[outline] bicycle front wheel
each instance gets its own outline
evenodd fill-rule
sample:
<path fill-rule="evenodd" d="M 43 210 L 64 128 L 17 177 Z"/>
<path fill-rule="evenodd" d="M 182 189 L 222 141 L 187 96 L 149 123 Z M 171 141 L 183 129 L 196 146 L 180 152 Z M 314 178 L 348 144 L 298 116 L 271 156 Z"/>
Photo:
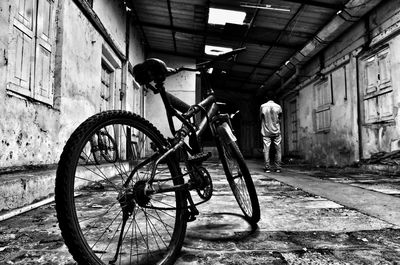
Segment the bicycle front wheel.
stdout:
<path fill-rule="evenodd" d="M 91 117 L 79 126 L 67 142 L 60 159 L 57 171 L 55 193 L 57 216 L 64 241 L 75 260 L 80 264 L 90 265 L 119 264 L 173 264 L 181 248 L 185 234 L 187 222 L 187 202 L 185 192 L 180 190 L 150 195 L 146 192 L 146 183 L 155 165 L 155 159 L 167 142 L 158 130 L 146 120 L 134 114 L 123 111 L 107 111 Z M 100 131 L 106 132 L 113 139 L 118 151 L 118 159 L 112 163 L 96 163 L 91 148 L 93 136 Z M 154 181 L 161 186 L 169 187 L 184 183 L 176 161 L 168 158 L 157 167 Z M 131 181 L 126 180 L 131 177 Z"/>
<path fill-rule="evenodd" d="M 220 158 L 229 184 L 239 206 L 244 214 L 247 221 L 254 225 L 260 220 L 260 209 L 257 195 L 254 184 L 247 166 L 236 142 L 226 143 L 220 140 L 218 147 Z"/>

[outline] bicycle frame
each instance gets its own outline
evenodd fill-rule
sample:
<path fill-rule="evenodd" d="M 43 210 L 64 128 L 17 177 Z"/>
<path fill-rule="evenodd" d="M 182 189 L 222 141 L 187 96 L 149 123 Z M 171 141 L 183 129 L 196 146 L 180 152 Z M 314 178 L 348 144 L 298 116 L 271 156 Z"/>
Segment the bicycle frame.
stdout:
<path fill-rule="evenodd" d="M 157 83 L 154 88 L 151 84 L 146 86 L 155 93 L 160 93 L 163 103 L 165 107 L 170 130 L 174 137 L 171 142 L 171 147 L 165 147 L 162 154 L 157 153 L 136 166 L 126 181 L 124 186 L 127 187 L 133 175 L 143 166 L 158 156 L 149 179 L 148 179 L 145 191 L 147 195 L 158 193 L 168 192 L 180 189 L 191 189 L 187 183 L 167 188 L 153 187 L 153 183 L 157 167 L 160 162 L 168 156 L 176 152 L 178 149 L 183 148 L 191 155 L 201 152 L 200 147 L 199 138 L 209 126 L 212 134 L 215 141 L 231 142 L 236 141 L 236 137 L 233 135 L 231 122 L 228 114 L 220 114 L 218 104 L 216 101 L 213 90 L 209 87 L 206 98 L 197 104 L 190 106 L 178 98 L 166 92 L 165 88 L 163 83 Z M 195 115 L 202 112 L 205 114 L 198 126 L 190 122 Z M 181 128 L 176 131 L 173 116 L 182 122 Z M 189 145 L 185 144 L 184 138 L 189 137 Z M 183 69 L 186 70 L 193 71 L 193 69 Z M 202 70 L 202 75 L 206 72 Z"/>

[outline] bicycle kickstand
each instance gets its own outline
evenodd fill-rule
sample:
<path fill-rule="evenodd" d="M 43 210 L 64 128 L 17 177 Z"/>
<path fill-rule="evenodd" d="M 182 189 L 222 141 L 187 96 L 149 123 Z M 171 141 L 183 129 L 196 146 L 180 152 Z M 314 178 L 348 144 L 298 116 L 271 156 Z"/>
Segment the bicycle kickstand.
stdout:
<path fill-rule="evenodd" d="M 194 203 L 190 193 L 191 192 L 187 191 L 187 195 L 186 196 L 189 203 L 190 204 L 187 213 L 187 220 L 188 222 L 192 222 L 192 221 L 196 220 L 196 216 L 199 215 L 199 212 Z"/>

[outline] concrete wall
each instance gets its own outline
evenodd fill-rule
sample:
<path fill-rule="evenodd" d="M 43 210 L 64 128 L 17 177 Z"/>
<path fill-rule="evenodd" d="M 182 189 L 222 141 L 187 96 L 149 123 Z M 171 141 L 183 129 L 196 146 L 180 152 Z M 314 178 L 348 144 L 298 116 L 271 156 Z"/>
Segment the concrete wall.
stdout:
<path fill-rule="evenodd" d="M 396 36 L 396 37 L 387 41 L 390 57 L 390 66 L 392 80 L 391 81 L 393 91 L 388 93 L 389 98 L 384 103 L 390 110 L 392 117 L 383 121 L 371 122 L 367 122 L 366 112 L 367 106 L 364 104 L 361 105 L 363 123 L 361 128 L 362 132 L 362 140 L 363 146 L 362 153 L 364 158 L 368 158 L 373 154 L 379 152 L 389 152 L 397 150 L 400 150 L 400 119 L 398 111 L 400 107 L 400 71 L 399 67 L 400 61 L 400 53 L 398 52 L 400 48 L 400 36 Z M 362 83 L 363 85 L 364 73 L 360 72 L 361 85 Z M 363 98 L 363 91 L 360 91 L 360 97 Z M 360 68 L 362 68 L 363 63 L 360 61 Z"/>
<path fill-rule="evenodd" d="M 351 78 L 347 78 L 347 98 L 345 95 L 345 70 L 346 72 L 346 77 L 351 77 L 350 70 L 350 63 L 347 63 L 329 73 L 332 79 L 333 91 L 333 103 L 331 106 L 331 126 L 330 130 L 326 131 L 317 132 L 315 128 L 315 113 L 316 103 L 314 87 L 315 81 L 309 84 L 299 91 L 296 98 L 299 111 L 298 114 L 298 147 L 296 154 L 300 154 L 307 160 L 315 164 L 328 165 L 342 165 L 354 160 L 358 156 L 357 125 L 356 112 L 354 106 L 357 106 L 357 90 L 349 89 L 354 82 Z M 287 123 L 285 128 L 290 129 L 289 106 L 289 102 L 285 101 L 284 106 L 285 120 Z"/>
<path fill-rule="evenodd" d="M 57 10 L 57 16 L 54 22 L 57 41 L 54 45 L 52 62 L 55 66 L 53 76 L 54 99 L 53 104 L 44 104 L 25 96 L 21 96 L 6 90 L 7 82 L 7 58 L 12 30 L 13 12 L 15 13 L 15 1 L 0 1 L 0 52 L 5 55 L 0 57 L 0 130 L 0 168 L 32 166 L 37 166 L 57 163 L 64 144 L 75 128 L 88 117 L 99 111 L 101 79 L 101 67 L 102 57 L 106 53 L 118 65 L 115 76 L 116 84 L 116 91 L 114 108 L 125 108 L 132 111 L 134 103 L 132 96 L 133 80 L 126 75 L 128 92 L 130 99 L 124 107 L 119 100 L 119 89 L 123 86 L 122 63 L 104 39 L 73 1 L 61 0 L 55 2 Z M 125 10 L 119 1 L 97 0 L 94 5 L 94 9 L 120 50 L 125 54 Z M 144 53 L 138 36 L 132 26 L 130 45 L 130 60 L 133 65 L 144 59 Z"/>
<path fill-rule="evenodd" d="M 126 19 L 127 15 L 125 11 L 125 6 L 123 5 L 123 1 L 117 0 L 94 0 L 93 3 L 93 9 L 98 17 L 99 17 L 102 23 L 105 27 L 111 34 L 115 43 L 119 47 L 121 51 L 125 51 L 125 43 L 126 23 Z"/>
<path fill-rule="evenodd" d="M 19 95 L 7 90 L 7 71 L 9 67 L 8 61 L 9 51 L 9 44 L 13 37 L 12 33 L 13 27 L 12 23 L 14 15 L 16 11 L 15 1 L 1 1 L 0 6 L 0 49 L 2 56 L 0 56 L 0 140 L 0 168 L 15 166 L 45 164 L 54 163 L 59 156 L 60 142 L 58 136 L 59 130 L 60 110 L 55 106 L 49 106 Z M 54 52 L 52 58 L 54 61 Z"/>
<path fill-rule="evenodd" d="M 195 103 L 196 97 L 196 73 L 192 72 L 181 72 L 168 78 L 165 82 L 166 91 L 174 95 L 190 105 Z M 162 100 L 160 94 L 153 94 L 153 92 L 149 91 L 146 98 L 146 118 L 151 122 L 166 136 L 171 136 L 165 111 L 162 104 Z M 154 53 L 150 54 L 149 58 L 158 58 L 164 61 L 168 67 L 176 68 L 182 66 L 193 68 L 195 65 L 195 60 L 188 58 Z M 180 129 L 179 122 L 176 122 L 176 129 Z"/>
<path fill-rule="evenodd" d="M 300 69 L 301 75 L 310 77 L 302 80 L 301 84 L 291 88 L 293 93 L 284 95 L 284 104 L 285 126 L 288 131 L 290 127 L 289 101 L 296 99 L 298 107 L 298 147 L 295 153 L 300 154 L 305 159 L 315 164 L 326 165 L 348 165 L 361 159 L 370 157 L 374 153 L 381 151 L 387 152 L 400 149 L 399 141 L 400 137 L 400 127 L 398 113 L 400 98 L 400 77 L 399 66 L 400 62 L 399 51 L 400 39 L 398 35 L 400 22 L 400 7 L 397 1 L 385 1 L 359 22 L 353 25 L 351 29 L 337 39 L 319 54 Z M 393 119 L 385 122 L 367 123 L 365 118 L 364 95 L 365 85 L 364 70 L 361 60 L 367 56 L 386 46 L 390 49 L 390 65 L 392 81 Z M 322 132 L 317 132 L 315 126 L 315 112 L 316 108 L 315 85 L 318 81 L 317 73 L 322 73 L 325 77 L 329 76 L 332 80 L 332 85 L 331 124 L 330 129 Z M 290 150 L 286 150 L 286 155 L 290 155 Z"/>

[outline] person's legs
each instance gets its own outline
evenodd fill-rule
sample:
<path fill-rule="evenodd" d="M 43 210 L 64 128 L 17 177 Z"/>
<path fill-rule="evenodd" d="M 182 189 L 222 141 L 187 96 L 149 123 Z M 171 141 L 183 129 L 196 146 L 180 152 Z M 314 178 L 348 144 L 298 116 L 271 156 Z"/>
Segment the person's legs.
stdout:
<path fill-rule="evenodd" d="M 264 164 L 264 169 L 267 170 L 265 171 L 270 170 L 270 161 L 269 154 L 271 142 L 271 138 L 269 137 L 263 136 L 263 142 Z"/>
<path fill-rule="evenodd" d="M 275 160 L 274 158 L 275 169 L 280 171 L 281 169 L 281 135 L 277 135 L 273 140 L 275 149 Z"/>

